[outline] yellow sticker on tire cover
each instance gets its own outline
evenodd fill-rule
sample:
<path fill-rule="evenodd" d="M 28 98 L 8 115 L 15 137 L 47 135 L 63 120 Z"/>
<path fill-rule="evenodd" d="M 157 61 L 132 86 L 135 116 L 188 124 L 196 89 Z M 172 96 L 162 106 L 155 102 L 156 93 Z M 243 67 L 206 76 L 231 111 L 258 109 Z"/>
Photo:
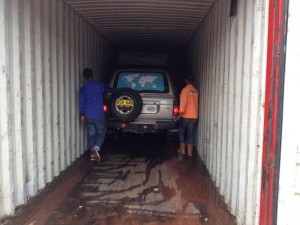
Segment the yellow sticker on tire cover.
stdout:
<path fill-rule="evenodd" d="M 117 99 L 116 104 L 118 106 L 128 107 L 132 107 L 134 106 L 134 102 L 133 100 L 125 99 Z"/>

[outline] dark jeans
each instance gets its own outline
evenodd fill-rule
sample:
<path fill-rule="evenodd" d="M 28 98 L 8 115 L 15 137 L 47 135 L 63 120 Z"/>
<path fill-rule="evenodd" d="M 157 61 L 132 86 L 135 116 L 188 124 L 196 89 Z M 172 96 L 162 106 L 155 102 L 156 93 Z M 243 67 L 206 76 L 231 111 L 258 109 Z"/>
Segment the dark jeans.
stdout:
<path fill-rule="evenodd" d="M 89 148 L 92 151 L 93 148 L 97 149 L 99 152 L 101 148 L 104 141 L 105 136 L 106 132 L 106 123 L 104 115 L 103 118 L 102 118 L 98 120 L 93 120 L 87 119 L 86 123 L 87 127 L 87 131 Z"/>
<path fill-rule="evenodd" d="M 196 129 L 197 119 L 194 119 L 180 118 L 179 124 L 179 128 L 178 132 L 179 134 L 179 139 L 180 143 L 190 144 L 194 144 L 195 138 L 195 133 Z"/>

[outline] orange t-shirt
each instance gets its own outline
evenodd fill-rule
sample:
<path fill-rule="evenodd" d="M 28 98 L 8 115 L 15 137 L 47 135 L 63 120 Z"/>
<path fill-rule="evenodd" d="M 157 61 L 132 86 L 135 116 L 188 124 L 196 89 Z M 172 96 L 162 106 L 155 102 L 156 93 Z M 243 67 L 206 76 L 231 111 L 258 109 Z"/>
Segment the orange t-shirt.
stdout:
<path fill-rule="evenodd" d="M 179 112 L 181 113 L 181 117 L 191 119 L 197 119 L 198 117 L 198 108 L 199 102 L 198 104 L 199 95 L 198 91 L 192 84 L 188 84 L 183 88 L 181 93 L 180 96 L 180 107 Z"/>

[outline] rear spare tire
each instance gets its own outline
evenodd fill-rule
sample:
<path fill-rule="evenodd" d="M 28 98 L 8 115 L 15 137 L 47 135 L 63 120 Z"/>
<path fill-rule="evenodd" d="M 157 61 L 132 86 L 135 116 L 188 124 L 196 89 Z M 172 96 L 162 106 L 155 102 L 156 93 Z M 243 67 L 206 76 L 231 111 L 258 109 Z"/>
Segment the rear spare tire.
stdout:
<path fill-rule="evenodd" d="M 121 88 L 114 92 L 112 93 L 109 99 L 108 105 L 109 111 L 112 116 L 112 117 L 121 122 L 128 122 L 132 121 L 137 118 L 140 114 L 142 110 L 142 104 L 143 106 L 142 100 L 140 95 L 132 89 L 128 88 Z"/>

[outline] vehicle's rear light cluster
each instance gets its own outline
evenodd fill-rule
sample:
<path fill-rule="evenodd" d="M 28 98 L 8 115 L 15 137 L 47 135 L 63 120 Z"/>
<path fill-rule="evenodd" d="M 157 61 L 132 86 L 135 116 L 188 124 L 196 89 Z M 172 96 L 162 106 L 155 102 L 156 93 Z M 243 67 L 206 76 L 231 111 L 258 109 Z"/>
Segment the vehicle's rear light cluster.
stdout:
<path fill-rule="evenodd" d="M 120 128 L 124 129 L 125 127 L 126 129 L 126 123 L 121 123 L 120 126 Z"/>
<path fill-rule="evenodd" d="M 107 113 L 108 109 L 107 105 L 105 103 L 103 106 L 104 113 Z"/>
<path fill-rule="evenodd" d="M 154 124 L 153 127 L 154 129 L 158 129 L 159 127 L 159 125 L 158 124 Z"/>
<path fill-rule="evenodd" d="M 174 101 L 173 106 L 173 115 L 176 116 L 179 114 L 179 102 L 178 101 Z"/>
<path fill-rule="evenodd" d="M 106 98 L 104 98 L 103 101 L 103 107 L 104 113 L 108 113 L 108 106 L 107 102 L 108 102 Z"/>

